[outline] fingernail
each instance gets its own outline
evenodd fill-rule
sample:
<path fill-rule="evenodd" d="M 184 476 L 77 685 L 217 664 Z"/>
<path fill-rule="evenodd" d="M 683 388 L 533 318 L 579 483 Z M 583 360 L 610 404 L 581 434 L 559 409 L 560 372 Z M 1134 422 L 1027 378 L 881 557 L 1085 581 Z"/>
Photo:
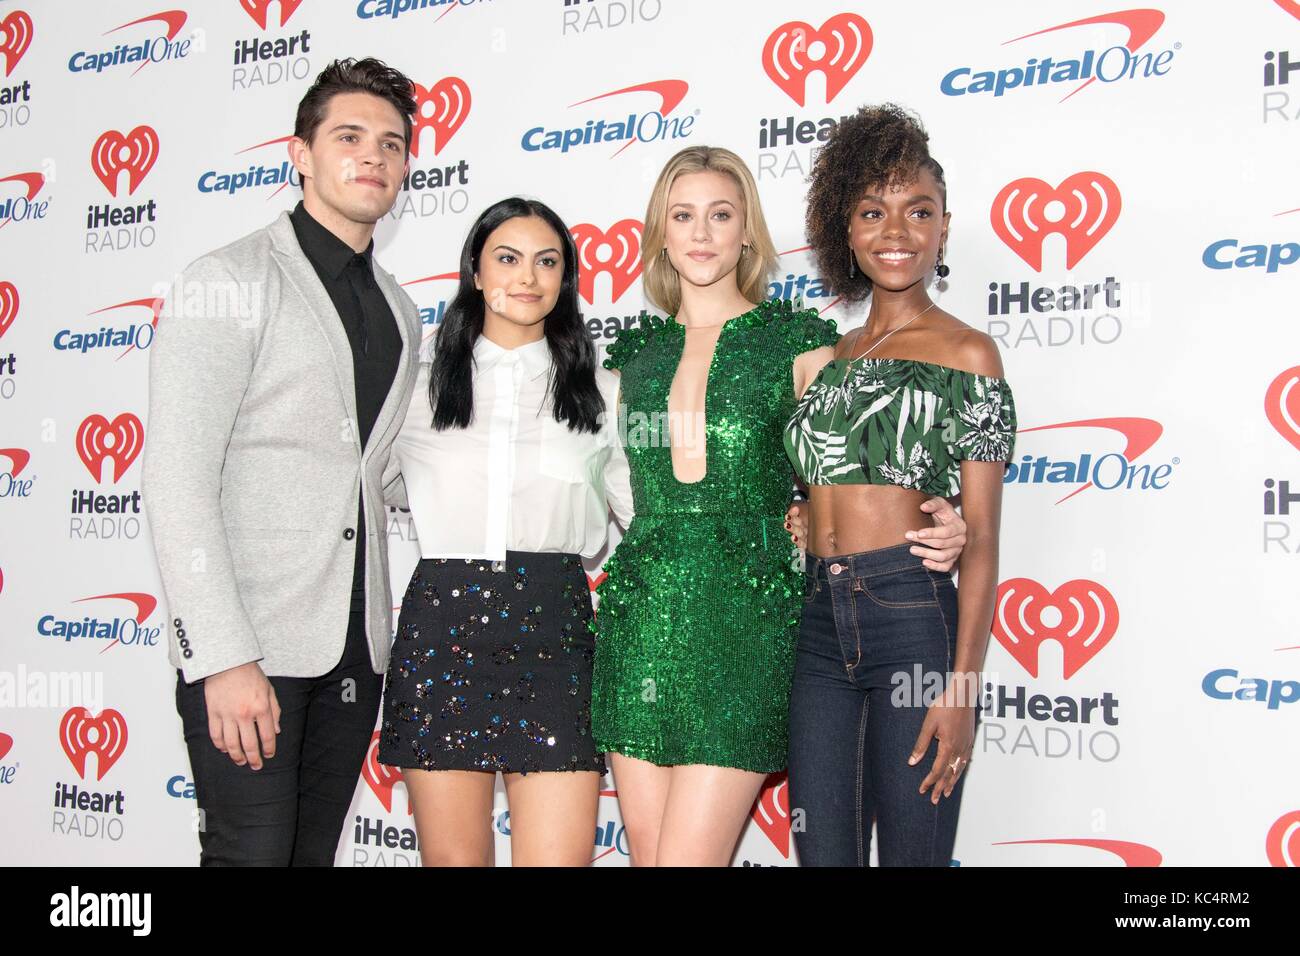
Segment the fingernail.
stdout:
<path fill-rule="evenodd" d="M 916 533 L 911 531 L 907 531 L 905 537 L 909 540 L 916 540 Z"/>
<path fill-rule="evenodd" d="M 911 755 L 908 760 L 909 765 L 915 765 L 918 759 L 916 755 Z"/>

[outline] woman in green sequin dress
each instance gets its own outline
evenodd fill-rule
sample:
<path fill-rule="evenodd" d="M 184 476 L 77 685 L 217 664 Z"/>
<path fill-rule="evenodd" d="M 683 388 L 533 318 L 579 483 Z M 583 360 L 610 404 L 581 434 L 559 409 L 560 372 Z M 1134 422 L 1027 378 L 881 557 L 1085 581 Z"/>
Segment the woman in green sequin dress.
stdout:
<path fill-rule="evenodd" d="M 838 337 L 833 322 L 781 301 L 764 302 L 767 275 L 776 260 L 752 176 L 738 156 L 725 150 L 697 146 L 675 155 L 661 174 L 646 217 L 644 284 L 649 298 L 673 315 L 620 333 L 605 365 L 621 372 L 620 421 L 631 469 L 635 517 L 606 568 L 596 623 L 598 638 L 593 677 L 592 722 L 596 746 L 610 754 L 634 865 L 726 864 L 766 775 L 786 766 L 788 703 L 802 597 L 799 557 L 783 527 L 793 474 L 783 448 L 783 431 L 799 394 L 828 358 Z M 957 535 L 965 528 L 946 502 L 941 502 Z"/>

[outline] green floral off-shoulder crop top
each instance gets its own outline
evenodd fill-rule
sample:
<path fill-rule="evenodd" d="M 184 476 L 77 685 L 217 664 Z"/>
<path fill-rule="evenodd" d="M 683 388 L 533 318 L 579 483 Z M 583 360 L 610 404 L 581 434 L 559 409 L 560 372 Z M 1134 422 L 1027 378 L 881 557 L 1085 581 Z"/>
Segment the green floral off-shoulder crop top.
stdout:
<path fill-rule="evenodd" d="M 785 447 L 801 478 L 809 485 L 860 484 L 895 485 L 944 497 L 960 492 L 960 460 L 1011 461 L 1017 424 L 1012 393 L 1007 381 L 918 360 L 865 357 L 854 360 L 831 360 L 807 389 L 785 430 Z"/>

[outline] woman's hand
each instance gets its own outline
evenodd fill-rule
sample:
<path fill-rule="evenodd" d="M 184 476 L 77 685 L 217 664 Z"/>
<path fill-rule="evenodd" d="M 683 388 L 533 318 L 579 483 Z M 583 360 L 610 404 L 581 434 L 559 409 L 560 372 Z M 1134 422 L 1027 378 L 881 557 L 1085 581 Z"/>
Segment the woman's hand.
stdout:
<path fill-rule="evenodd" d="M 975 702 L 965 703 L 959 689 L 966 685 L 954 675 L 944 692 L 928 709 L 922 728 L 908 761 L 909 766 L 914 766 L 924 757 L 932 738 L 938 738 L 938 752 L 930 771 L 921 783 L 919 792 L 923 794 L 930 788 L 932 803 L 937 805 L 941 792 L 944 797 L 950 796 L 961 774 L 969 763 L 973 749 L 975 730 Z"/>
<path fill-rule="evenodd" d="M 956 564 L 966 543 L 967 524 L 946 499 L 938 497 L 932 497 L 920 505 L 922 511 L 932 515 L 933 527 L 907 532 L 905 538 L 917 544 L 909 550 L 911 554 L 922 558 L 924 566 L 937 572 L 949 572 Z"/>
<path fill-rule="evenodd" d="M 790 535 L 794 545 L 801 549 L 806 549 L 808 527 L 805 515 L 807 502 L 794 502 L 789 508 L 786 515 L 785 528 Z"/>

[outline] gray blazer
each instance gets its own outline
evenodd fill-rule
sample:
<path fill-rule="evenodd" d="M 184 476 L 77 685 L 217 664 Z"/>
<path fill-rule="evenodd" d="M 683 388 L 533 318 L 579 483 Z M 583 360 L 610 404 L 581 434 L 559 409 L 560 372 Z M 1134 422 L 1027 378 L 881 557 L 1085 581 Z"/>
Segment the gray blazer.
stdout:
<path fill-rule="evenodd" d="M 421 324 L 416 306 L 389 273 L 375 265 L 374 274 L 399 326 L 404 346 L 399 368 L 364 449 L 359 444 L 351 347 L 338 314 L 298 241 L 287 212 L 272 224 L 196 260 L 177 277 L 164 306 L 150 352 L 150 391 L 142 490 L 168 608 L 169 660 L 191 682 L 253 660 L 269 675 L 304 677 L 324 675 L 340 660 L 346 638 L 353 577 L 358 494 L 363 492 L 366 527 L 366 628 L 375 673 L 386 669 L 392 630 L 384 485 L 391 446 L 401 426 L 415 380 Z M 405 491 L 394 468 L 389 474 L 389 500 L 405 505 Z"/>

